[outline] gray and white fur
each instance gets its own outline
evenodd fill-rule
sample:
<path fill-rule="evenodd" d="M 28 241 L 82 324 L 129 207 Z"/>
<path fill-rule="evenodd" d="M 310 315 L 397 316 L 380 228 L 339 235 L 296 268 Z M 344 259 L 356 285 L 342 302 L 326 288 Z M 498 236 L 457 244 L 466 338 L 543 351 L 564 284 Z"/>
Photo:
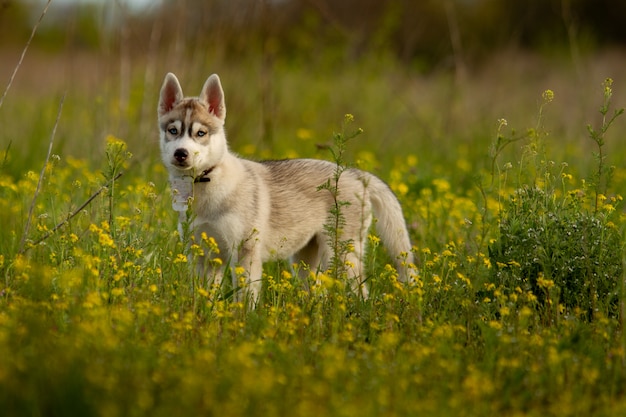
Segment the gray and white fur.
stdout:
<path fill-rule="evenodd" d="M 244 269 L 252 302 L 257 302 L 261 288 L 262 266 L 264 261 L 291 258 L 293 262 L 303 262 L 313 271 L 326 271 L 333 256 L 325 226 L 328 222 L 334 201 L 331 191 L 317 188 L 334 177 L 336 165 L 328 161 L 311 159 L 295 159 L 257 162 L 241 158 L 229 151 L 224 129 L 226 110 L 220 79 L 215 73 L 208 78 L 198 97 L 185 97 L 176 76 L 168 72 L 161 88 L 158 115 L 161 154 L 172 183 L 183 178 L 193 179 L 191 193 L 192 229 L 198 243 L 202 232 L 215 239 L 220 250 L 220 258 Z M 348 276 L 353 290 L 367 297 L 368 291 L 364 276 L 363 259 L 368 232 L 374 215 L 377 220 L 376 229 L 391 256 L 395 259 L 400 281 L 408 281 L 415 272 L 409 237 L 400 204 L 388 186 L 374 175 L 357 169 L 347 169 L 341 174 L 338 184 L 338 199 L 350 203 L 341 207 L 344 223 L 339 239 L 352 242 L 353 250 L 345 254 Z M 223 271 L 204 267 L 207 263 L 201 258 L 199 271 L 220 283 Z M 233 274 L 234 288 L 239 287 Z"/>

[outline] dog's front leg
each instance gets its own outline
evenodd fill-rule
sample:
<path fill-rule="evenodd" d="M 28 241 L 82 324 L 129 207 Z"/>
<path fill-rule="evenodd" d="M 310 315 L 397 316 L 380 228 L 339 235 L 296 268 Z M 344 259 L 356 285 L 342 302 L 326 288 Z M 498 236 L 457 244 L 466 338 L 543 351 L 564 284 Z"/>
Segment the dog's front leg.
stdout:
<path fill-rule="evenodd" d="M 201 281 L 201 285 L 209 289 L 220 289 L 224 273 L 224 268 L 220 259 L 216 259 L 209 256 L 201 255 L 196 257 L 196 272 L 197 276 Z"/>
<path fill-rule="evenodd" d="M 250 245 L 245 242 L 241 247 L 239 251 L 239 268 L 234 268 L 233 275 L 233 287 L 236 291 L 238 301 L 245 302 L 251 307 L 255 306 L 258 303 L 261 292 L 262 282 L 262 260 L 261 256 L 260 245 L 254 243 Z"/>

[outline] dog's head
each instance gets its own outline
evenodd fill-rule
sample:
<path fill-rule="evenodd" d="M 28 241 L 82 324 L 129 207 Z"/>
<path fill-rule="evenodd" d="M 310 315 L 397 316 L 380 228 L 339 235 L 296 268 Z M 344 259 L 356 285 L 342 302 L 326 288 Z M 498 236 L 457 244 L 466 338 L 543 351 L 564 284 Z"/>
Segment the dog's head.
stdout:
<path fill-rule="evenodd" d="M 219 78 L 216 74 L 211 75 L 205 83 L 198 97 L 184 97 L 180 84 L 174 74 L 168 73 L 165 78 L 161 89 L 158 110 L 158 120 L 160 131 L 160 143 L 162 158 L 171 175 L 186 175 L 195 176 L 216 166 L 223 156 L 227 149 L 224 127 L 226 112 L 223 92 Z"/>

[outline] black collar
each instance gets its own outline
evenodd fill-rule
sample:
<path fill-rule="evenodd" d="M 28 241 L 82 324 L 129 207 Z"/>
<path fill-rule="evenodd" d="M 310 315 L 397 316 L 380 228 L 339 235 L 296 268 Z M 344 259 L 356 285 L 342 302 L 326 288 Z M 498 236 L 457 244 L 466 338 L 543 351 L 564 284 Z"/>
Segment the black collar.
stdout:
<path fill-rule="evenodd" d="M 210 182 L 210 178 L 208 176 L 214 169 L 216 167 L 212 167 L 204 171 L 198 176 L 194 178 L 194 183 L 199 183 Z"/>

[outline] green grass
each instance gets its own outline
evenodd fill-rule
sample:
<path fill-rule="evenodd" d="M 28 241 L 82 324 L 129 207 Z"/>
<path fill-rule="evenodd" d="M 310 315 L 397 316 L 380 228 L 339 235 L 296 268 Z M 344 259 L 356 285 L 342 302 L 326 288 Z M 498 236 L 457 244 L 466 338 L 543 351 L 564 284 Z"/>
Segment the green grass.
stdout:
<path fill-rule="evenodd" d="M 534 82 L 527 69 L 513 65 L 502 71 L 494 64 L 460 85 L 444 74 L 421 78 L 389 62 L 360 62 L 319 72 L 278 63 L 274 69 L 271 108 L 260 109 L 258 68 L 219 62 L 228 110 L 227 128 L 235 150 L 249 157 L 330 157 L 315 145 L 328 144 L 347 112 L 365 132 L 349 142 L 343 159 L 380 174 L 398 195 L 405 211 L 421 275 L 415 283 L 402 286 L 374 236 L 366 265 L 372 295 L 366 301 L 351 293 L 348 285 L 332 273 L 320 274 L 308 292 L 285 262 L 265 265 L 262 303 L 253 311 L 230 299 L 228 290 L 203 287 L 187 261 L 188 251 L 215 251 L 208 239 L 189 249 L 179 241 L 164 170 L 159 162 L 155 110 L 160 80 L 143 82 L 141 67 L 133 79 L 128 107 L 120 110 L 116 94 L 119 81 L 109 73 L 97 85 L 79 84 L 68 90 L 51 158 L 37 198 L 25 252 L 18 252 L 61 97 L 57 87 L 35 101 L 24 80 L 17 84 L 0 111 L 0 221 L 0 404 L 4 415 L 158 416 L 181 415 L 345 416 L 416 415 L 620 415 L 626 412 L 626 339 L 623 334 L 623 209 L 621 201 L 626 175 L 619 163 L 626 156 L 624 119 L 619 117 L 603 136 L 602 162 L 613 178 L 598 178 L 597 144 L 588 136 L 587 122 L 600 132 L 604 76 L 579 84 L 573 72 L 563 67 Z M 186 93 L 195 94 L 213 68 L 203 68 L 180 78 Z M 609 114 L 624 104 L 625 80 L 616 78 Z M 274 116 L 271 136 L 262 130 L 264 113 Z M 44 236 L 75 211 L 76 215 L 48 238 Z M 510 144 L 489 155 L 499 136 Z M 555 98 L 548 104 L 541 94 L 550 87 Z M 582 233 L 566 239 L 558 235 L 576 228 Z M 98 191 L 102 191 L 83 210 L 76 210 Z M 536 62 L 533 74 L 541 73 L 543 64 Z M 581 244 L 588 235 L 593 243 Z"/>

